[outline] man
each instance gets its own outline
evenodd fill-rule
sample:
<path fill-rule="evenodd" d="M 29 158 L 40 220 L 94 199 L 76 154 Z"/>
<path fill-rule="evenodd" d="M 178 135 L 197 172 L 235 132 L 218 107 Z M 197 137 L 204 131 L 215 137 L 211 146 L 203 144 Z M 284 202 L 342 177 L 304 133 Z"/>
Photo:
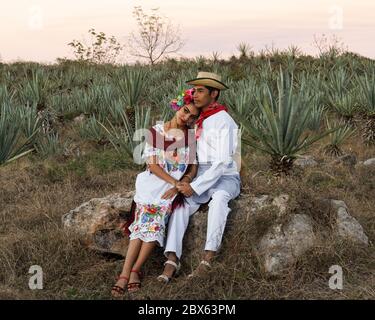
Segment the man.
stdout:
<path fill-rule="evenodd" d="M 202 261 L 197 268 L 190 276 L 203 275 L 211 266 L 211 261 L 220 247 L 228 213 L 232 210 L 228 206 L 228 202 L 238 196 L 240 192 L 240 177 L 236 163 L 233 158 L 237 147 L 237 135 L 238 127 L 227 111 L 226 107 L 217 102 L 221 90 L 229 89 L 217 74 L 205 72 L 199 72 L 198 77 L 185 83 L 194 86 L 194 93 L 193 97 L 195 106 L 200 109 L 201 113 L 196 126 L 198 169 L 198 173 L 193 181 L 189 180 L 188 173 L 177 186 L 178 190 L 187 197 L 185 206 L 175 209 L 169 220 L 167 239 L 165 249 L 165 254 L 168 259 L 162 275 L 157 278 L 168 283 L 179 268 L 179 261 L 181 257 L 183 237 L 189 222 L 189 217 L 199 209 L 200 205 L 209 202 L 206 242 Z"/>

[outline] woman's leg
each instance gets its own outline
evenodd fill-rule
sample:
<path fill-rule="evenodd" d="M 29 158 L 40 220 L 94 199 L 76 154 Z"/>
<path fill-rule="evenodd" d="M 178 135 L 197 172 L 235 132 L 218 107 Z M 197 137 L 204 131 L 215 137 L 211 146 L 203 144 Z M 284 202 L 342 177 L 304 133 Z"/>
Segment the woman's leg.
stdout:
<path fill-rule="evenodd" d="M 122 271 L 120 275 L 120 277 L 125 277 L 130 278 L 130 272 L 140 252 L 142 244 L 142 241 L 139 239 L 129 240 L 129 244 L 125 260 Z M 123 288 L 125 287 L 127 283 L 126 279 L 122 278 L 123 279 L 119 279 L 116 283 L 116 286 Z M 114 290 L 112 290 L 112 295 L 116 296 L 120 295 Z"/>
<path fill-rule="evenodd" d="M 156 246 L 157 241 L 149 242 L 143 242 L 142 240 L 141 248 L 139 252 L 138 256 L 135 262 L 132 267 L 132 270 L 136 270 L 139 272 L 144 263 L 146 262 L 149 257 Z M 129 283 L 140 283 L 140 281 L 139 274 L 135 272 L 131 272 L 129 280 Z"/>

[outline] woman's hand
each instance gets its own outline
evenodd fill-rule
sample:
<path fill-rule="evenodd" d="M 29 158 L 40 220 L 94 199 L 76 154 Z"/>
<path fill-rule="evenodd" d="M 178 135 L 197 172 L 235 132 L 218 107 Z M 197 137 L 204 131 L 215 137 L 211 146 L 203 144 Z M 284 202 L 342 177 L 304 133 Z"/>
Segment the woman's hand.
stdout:
<path fill-rule="evenodd" d="M 177 188 L 175 187 L 172 188 L 168 190 L 163 194 L 162 199 L 172 199 L 178 192 Z"/>

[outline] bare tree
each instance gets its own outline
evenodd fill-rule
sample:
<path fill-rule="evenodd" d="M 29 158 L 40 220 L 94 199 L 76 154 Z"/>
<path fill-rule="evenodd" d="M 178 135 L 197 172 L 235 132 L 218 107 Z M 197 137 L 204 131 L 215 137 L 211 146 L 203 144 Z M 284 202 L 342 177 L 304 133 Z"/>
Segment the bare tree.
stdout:
<path fill-rule="evenodd" d="M 144 12 L 141 6 L 135 6 L 133 13 L 138 25 L 138 30 L 136 33 L 132 32 L 129 38 L 129 53 L 135 57 L 146 59 L 153 65 L 157 62 L 165 57 L 169 54 L 178 52 L 183 47 L 184 43 L 180 36 L 180 32 L 179 27 L 171 24 L 170 20 L 159 15 L 158 12 L 159 8 L 152 9 L 151 15 L 144 13 Z"/>
<path fill-rule="evenodd" d="M 328 38 L 327 35 L 323 34 L 321 36 L 317 36 L 315 33 L 314 38 L 312 45 L 317 49 L 318 49 L 319 55 L 321 57 L 329 55 L 333 56 L 337 56 L 342 54 L 346 51 L 348 51 L 348 47 L 337 35 L 333 34 L 332 33 L 331 38 Z"/>

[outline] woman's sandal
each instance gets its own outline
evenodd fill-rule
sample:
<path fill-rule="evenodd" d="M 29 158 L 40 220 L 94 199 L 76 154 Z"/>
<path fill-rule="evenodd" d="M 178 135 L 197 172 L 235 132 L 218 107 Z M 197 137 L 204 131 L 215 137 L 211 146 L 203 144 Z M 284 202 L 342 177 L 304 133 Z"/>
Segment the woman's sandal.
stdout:
<path fill-rule="evenodd" d="M 178 264 L 171 260 L 168 260 L 164 263 L 164 267 L 167 263 L 168 264 L 172 265 L 175 269 L 171 277 L 169 277 L 163 274 L 158 276 L 157 279 L 158 281 L 163 282 L 166 284 L 170 282 L 174 276 L 175 276 L 179 273 L 181 265 L 180 262 Z"/>
<path fill-rule="evenodd" d="M 115 297 L 112 292 L 115 292 L 119 294 L 120 295 L 124 295 L 125 293 L 126 292 L 124 287 L 121 287 L 117 285 L 114 285 L 111 290 L 111 295 Z M 117 281 L 121 279 L 126 279 L 124 280 L 129 281 L 129 278 L 124 276 L 118 276 L 117 279 Z"/>
<path fill-rule="evenodd" d="M 141 282 L 131 282 L 133 283 L 128 283 L 127 288 L 129 293 L 132 293 L 140 290 L 141 288 Z M 143 277 L 143 276 L 142 272 L 134 269 L 130 271 L 138 274 L 140 281 Z"/>

